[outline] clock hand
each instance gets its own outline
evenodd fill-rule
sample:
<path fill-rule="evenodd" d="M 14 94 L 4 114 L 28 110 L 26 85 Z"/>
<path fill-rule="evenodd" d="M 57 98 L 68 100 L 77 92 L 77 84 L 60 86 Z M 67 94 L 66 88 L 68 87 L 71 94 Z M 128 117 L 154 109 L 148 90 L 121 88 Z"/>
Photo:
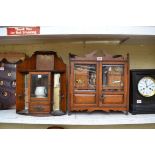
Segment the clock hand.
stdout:
<path fill-rule="evenodd" d="M 145 83 L 146 87 L 148 87 L 147 82 L 145 79 Z"/>
<path fill-rule="evenodd" d="M 147 86 L 150 86 L 155 83 L 152 83 Z"/>

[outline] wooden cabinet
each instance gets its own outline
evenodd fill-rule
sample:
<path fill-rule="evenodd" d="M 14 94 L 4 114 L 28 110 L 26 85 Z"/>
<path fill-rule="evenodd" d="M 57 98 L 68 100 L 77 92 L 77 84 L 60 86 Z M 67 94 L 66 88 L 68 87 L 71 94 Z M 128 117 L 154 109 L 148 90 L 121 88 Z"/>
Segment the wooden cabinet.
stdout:
<path fill-rule="evenodd" d="M 17 65 L 17 77 L 16 98 L 16 109 L 17 113 L 21 114 L 42 115 L 49 115 L 56 111 L 58 112 L 54 115 L 61 115 L 65 113 L 66 111 L 66 66 L 60 57 L 57 56 L 56 52 L 52 51 L 36 51 L 31 57 L 26 59 L 22 63 Z M 53 108 L 57 106 L 57 109 Z"/>
<path fill-rule="evenodd" d="M 74 55 L 70 55 L 70 65 L 69 78 L 70 76 L 69 83 L 69 112 L 76 111 L 82 111 L 86 110 L 90 112 L 96 110 L 111 111 L 121 111 L 128 112 L 129 84 L 129 60 L 128 55 L 124 57 L 120 55 L 110 56 L 112 55 L 106 55 L 98 57 L 95 53 L 86 55 L 85 57 L 79 57 Z"/>
<path fill-rule="evenodd" d="M 16 91 L 15 93 L 16 87 L 16 65 L 24 60 L 26 55 L 23 53 L 12 52 L 8 53 L 0 53 L 0 108 L 1 110 L 10 109 L 15 109 L 16 97 Z"/>

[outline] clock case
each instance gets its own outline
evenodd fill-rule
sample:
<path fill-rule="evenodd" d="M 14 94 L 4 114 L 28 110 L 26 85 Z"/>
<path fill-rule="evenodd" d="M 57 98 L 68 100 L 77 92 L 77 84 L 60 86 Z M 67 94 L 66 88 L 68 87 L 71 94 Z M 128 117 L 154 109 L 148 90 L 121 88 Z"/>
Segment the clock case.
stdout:
<path fill-rule="evenodd" d="M 140 79 L 143 79 L 141 78 L 148 76 L 146 77 L 151 77 L 155 79 L 155 69 L 133 69 L 135 70 L 130 70 L 130 101 L 129 111 L 133 114 L 151 114 L 155 113 L 155 95 L 151 97 L 145 97 L 141 95 L 138 91 L 138 83 Z"/>

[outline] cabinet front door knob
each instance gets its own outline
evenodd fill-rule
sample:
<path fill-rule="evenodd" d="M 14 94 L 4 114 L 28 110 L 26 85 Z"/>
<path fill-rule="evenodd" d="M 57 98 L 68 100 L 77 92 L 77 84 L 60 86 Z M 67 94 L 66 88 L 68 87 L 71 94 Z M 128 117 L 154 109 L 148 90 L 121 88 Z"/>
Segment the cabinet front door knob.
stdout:
<path fill-rule="evenodd" d="M 100 97 L 100 98 L 102 101 L 105 97 L 103 93 Z"/>

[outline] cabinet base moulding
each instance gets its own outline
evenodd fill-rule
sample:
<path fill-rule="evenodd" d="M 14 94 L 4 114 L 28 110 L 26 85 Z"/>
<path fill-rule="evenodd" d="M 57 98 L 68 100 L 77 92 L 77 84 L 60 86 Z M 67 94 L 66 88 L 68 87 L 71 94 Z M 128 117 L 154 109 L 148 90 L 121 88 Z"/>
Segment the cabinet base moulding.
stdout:
<path fill-rule="evenodd" d="M 108 108 L 97 108 L 99 107 L 95 108 L 89 108 L 91 107 L 87 108 L 72 108 L 71 111 L 73 112 L 74 111 L 78 111 L 76 112 L 81 111 L 86 111 L 90 112 L 97 111 L 102 111 L 106 112 L 115 111 L 123 111 L 124 113 L 124 111 L 128 112 L 128 109 L 125 107 L 117 108 L 111 107 L 113 108 L 106 107 Z"/>

